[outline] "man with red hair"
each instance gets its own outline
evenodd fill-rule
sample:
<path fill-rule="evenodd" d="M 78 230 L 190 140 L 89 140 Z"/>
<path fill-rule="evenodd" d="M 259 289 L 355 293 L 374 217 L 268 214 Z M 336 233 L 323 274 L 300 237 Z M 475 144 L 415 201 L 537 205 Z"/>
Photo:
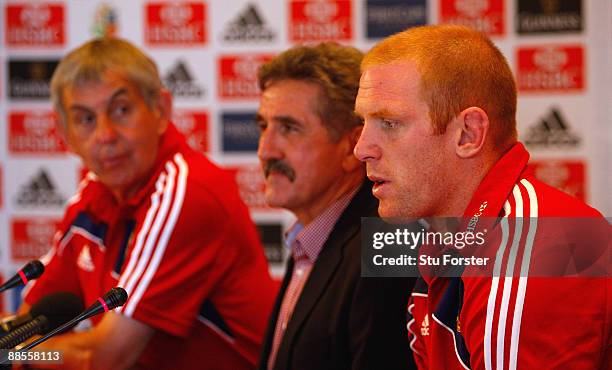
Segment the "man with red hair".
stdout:
<path fill-rule="evenodd" d="M 610 294 L 609 281 L 602 269 L 582 269 L 571 278 L 542 270 L 543 265 L 550 269 L 567 260 L 545 258 L 567 250 L 592 258 L 587 265 L 595 268 L 609 252 L 610 228 L 599 212 L 576 199 L 538 181 L 526 170 L 529 154 L 516 138 L 516 89 L 511 70 L 501 53 L 485 35 L 461 26 L 442 25 L 412 28 L 383 40 L 367 53 L 361 65 L 362 72 L 355 110 L 365 121 L 354 155 L 366 163 L 368 177 L 374 182 L 373 193 L 380 201 L 379 212 L 382 217 L 424 218 L 429 217 L 465 217 L 470 232 L 487 234 L 489 256 L 494 264 L 490 274 L 473 275 L 479 270 L 469 268 L 451 278 L 429 273 L 415 288 L 409 310 L 413 318 L 409 324 L 415 359 L 422 369 L 516 369 L 551 368 L 594 369 L 609 365 L 606 359 L 611 337 Z M 588 217 L 590 229 L 586 233 L 574 222 L 562 233 L 543 217 Z M 583 239 L 562 240 L 565 232 L 569 236 L 591 234 L 596 244 Z M 421 248 L 421 257 L 432 249 Z"/>

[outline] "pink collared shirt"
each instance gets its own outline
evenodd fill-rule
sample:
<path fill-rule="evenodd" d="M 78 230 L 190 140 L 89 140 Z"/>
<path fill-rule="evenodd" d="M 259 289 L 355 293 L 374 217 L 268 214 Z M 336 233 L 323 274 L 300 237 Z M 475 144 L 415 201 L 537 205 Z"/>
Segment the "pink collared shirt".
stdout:
<path fill-rule="evenodd" d="M 268 369 L 272 370 L 274 366 L 278 349 L 298 299 L 322 248 L 329 236 L 334 226 L 359 189 L 359 186 L 343 195 L 310 223 L 304 227 L 297 222 L 286 232 L 285 237 L 286 243 L 291 250 L 291 257 L 295 261 L 290 281 L 283 298 L 276 324 L 271 351 L 268 360 Z"/>

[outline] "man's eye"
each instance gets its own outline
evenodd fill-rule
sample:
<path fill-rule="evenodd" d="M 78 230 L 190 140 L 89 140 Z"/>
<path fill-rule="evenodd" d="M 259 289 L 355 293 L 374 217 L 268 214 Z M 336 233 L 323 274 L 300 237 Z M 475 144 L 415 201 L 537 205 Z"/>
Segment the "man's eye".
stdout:
<path fill-rule="evenodd" d="M 95 117 L 93 114 L 83 113 L 85 114 L 80 114 L 75 117 L 75 122 L 80 125 L 87 126 L 93 125 L 95 122 Z"/>
<path fill-rule="evenodd" d="M 111 115 L 116 118 L 119 118 L 124 116 L 130 112 L 130 106 L 126 104 L 118 104 L 113 107 L 111 111 Z"/>
<path fill-rule="evenodd" d="M 297 129 L 294 125 L 290 124 L 282 124 L 281 127 L 281 131 L 285 133 L 287 133 L 297 131 Z"/>
<path fill-rule="evenodd" d="M 392 120 L 386 119 L 382 119 L 381 122 L 382 128 L 385 129 L 392 129 L 397 127 L 397 122 Z"/>
<path fill-rule="evenodd" d="M 263 131 L 267 128 L 267 124 L 265 122 L 261 121 L 257 121 L 256 124 L 258 128 L 261 131 Z"/>

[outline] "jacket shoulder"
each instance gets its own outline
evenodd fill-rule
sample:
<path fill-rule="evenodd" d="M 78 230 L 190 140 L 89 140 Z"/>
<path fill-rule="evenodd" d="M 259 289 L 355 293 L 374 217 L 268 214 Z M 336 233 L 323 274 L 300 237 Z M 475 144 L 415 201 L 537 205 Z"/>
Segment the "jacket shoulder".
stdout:
<path fill-rule="evenodd" d="M 538 202 L 539 216 L 574 217 L 603 217 L 599 211 L 577 198 L 538 180 L 532 176 L 525 176 L 520 182 L 524 184 L 528 182 L 533 188 Z"/>

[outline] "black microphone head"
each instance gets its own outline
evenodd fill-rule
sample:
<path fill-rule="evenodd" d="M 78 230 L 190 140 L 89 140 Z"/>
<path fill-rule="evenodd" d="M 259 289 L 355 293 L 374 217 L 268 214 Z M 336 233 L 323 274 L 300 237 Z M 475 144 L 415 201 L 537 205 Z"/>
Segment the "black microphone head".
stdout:
<path fill-rule="evenodd" d="M 102 298 L 105 302 L 109 310 L 122 306 L 126 302 L 128 298 L 128 294 L 123 288 L 119 287 L 115 287 L 106 293 Z"/>
<path fill-rule="evenodd" d="M 55 334 L 63 332 L 83 320 L 103 312 L 106 312 L 122 305 L 127 301 L 128 295 L 126 291 L 122 288 L 117 287 L 110 290 L 104 296 L 100 297 L 88 308 L 67 322 L 55 328 L 42 337 L 30 343 L 21 349 L 20 351 L 25 351 L 30 349 L 46 340 Z M 6 341 L 7 343 L 5 347 L 14 343 Z M 3 338 L 0 338 L 0 342 L 2 342 Z"/>
<path fill-rule="evenodd" d="M 42 333 L 42 335 L 60 326 L 69 321 L 78 315 L 83 311 L 84 306 L 80 298 L 74 294 L 69 292 L 57 292 L 45 296 L 35 303 L 30 310 L 30 316 L 34 318 L 42 315 L 46 317 L 49 323 L 46 331 Z"/>
<path fill-rule="evenodd" d="M 43 274 L 44 270 L 44 266 L 39 260 L 34 260 L 29 262 L 12 277 L 1 285 L 0 286 L 0 292 L 13 288 L 17 286 L 23 285 L 27 284 L 29 280 L 35 279 L 39 277 Z"/>
<path fill-rule="evenodd" d="M 22 268 L 22 271 L 26 277 L 28 279 L 26 280 L 36 279 L 41 276 L 44 272 L 44 267 L 43 263 L 38 260 L 33 260 L 29 262 Z"/>

